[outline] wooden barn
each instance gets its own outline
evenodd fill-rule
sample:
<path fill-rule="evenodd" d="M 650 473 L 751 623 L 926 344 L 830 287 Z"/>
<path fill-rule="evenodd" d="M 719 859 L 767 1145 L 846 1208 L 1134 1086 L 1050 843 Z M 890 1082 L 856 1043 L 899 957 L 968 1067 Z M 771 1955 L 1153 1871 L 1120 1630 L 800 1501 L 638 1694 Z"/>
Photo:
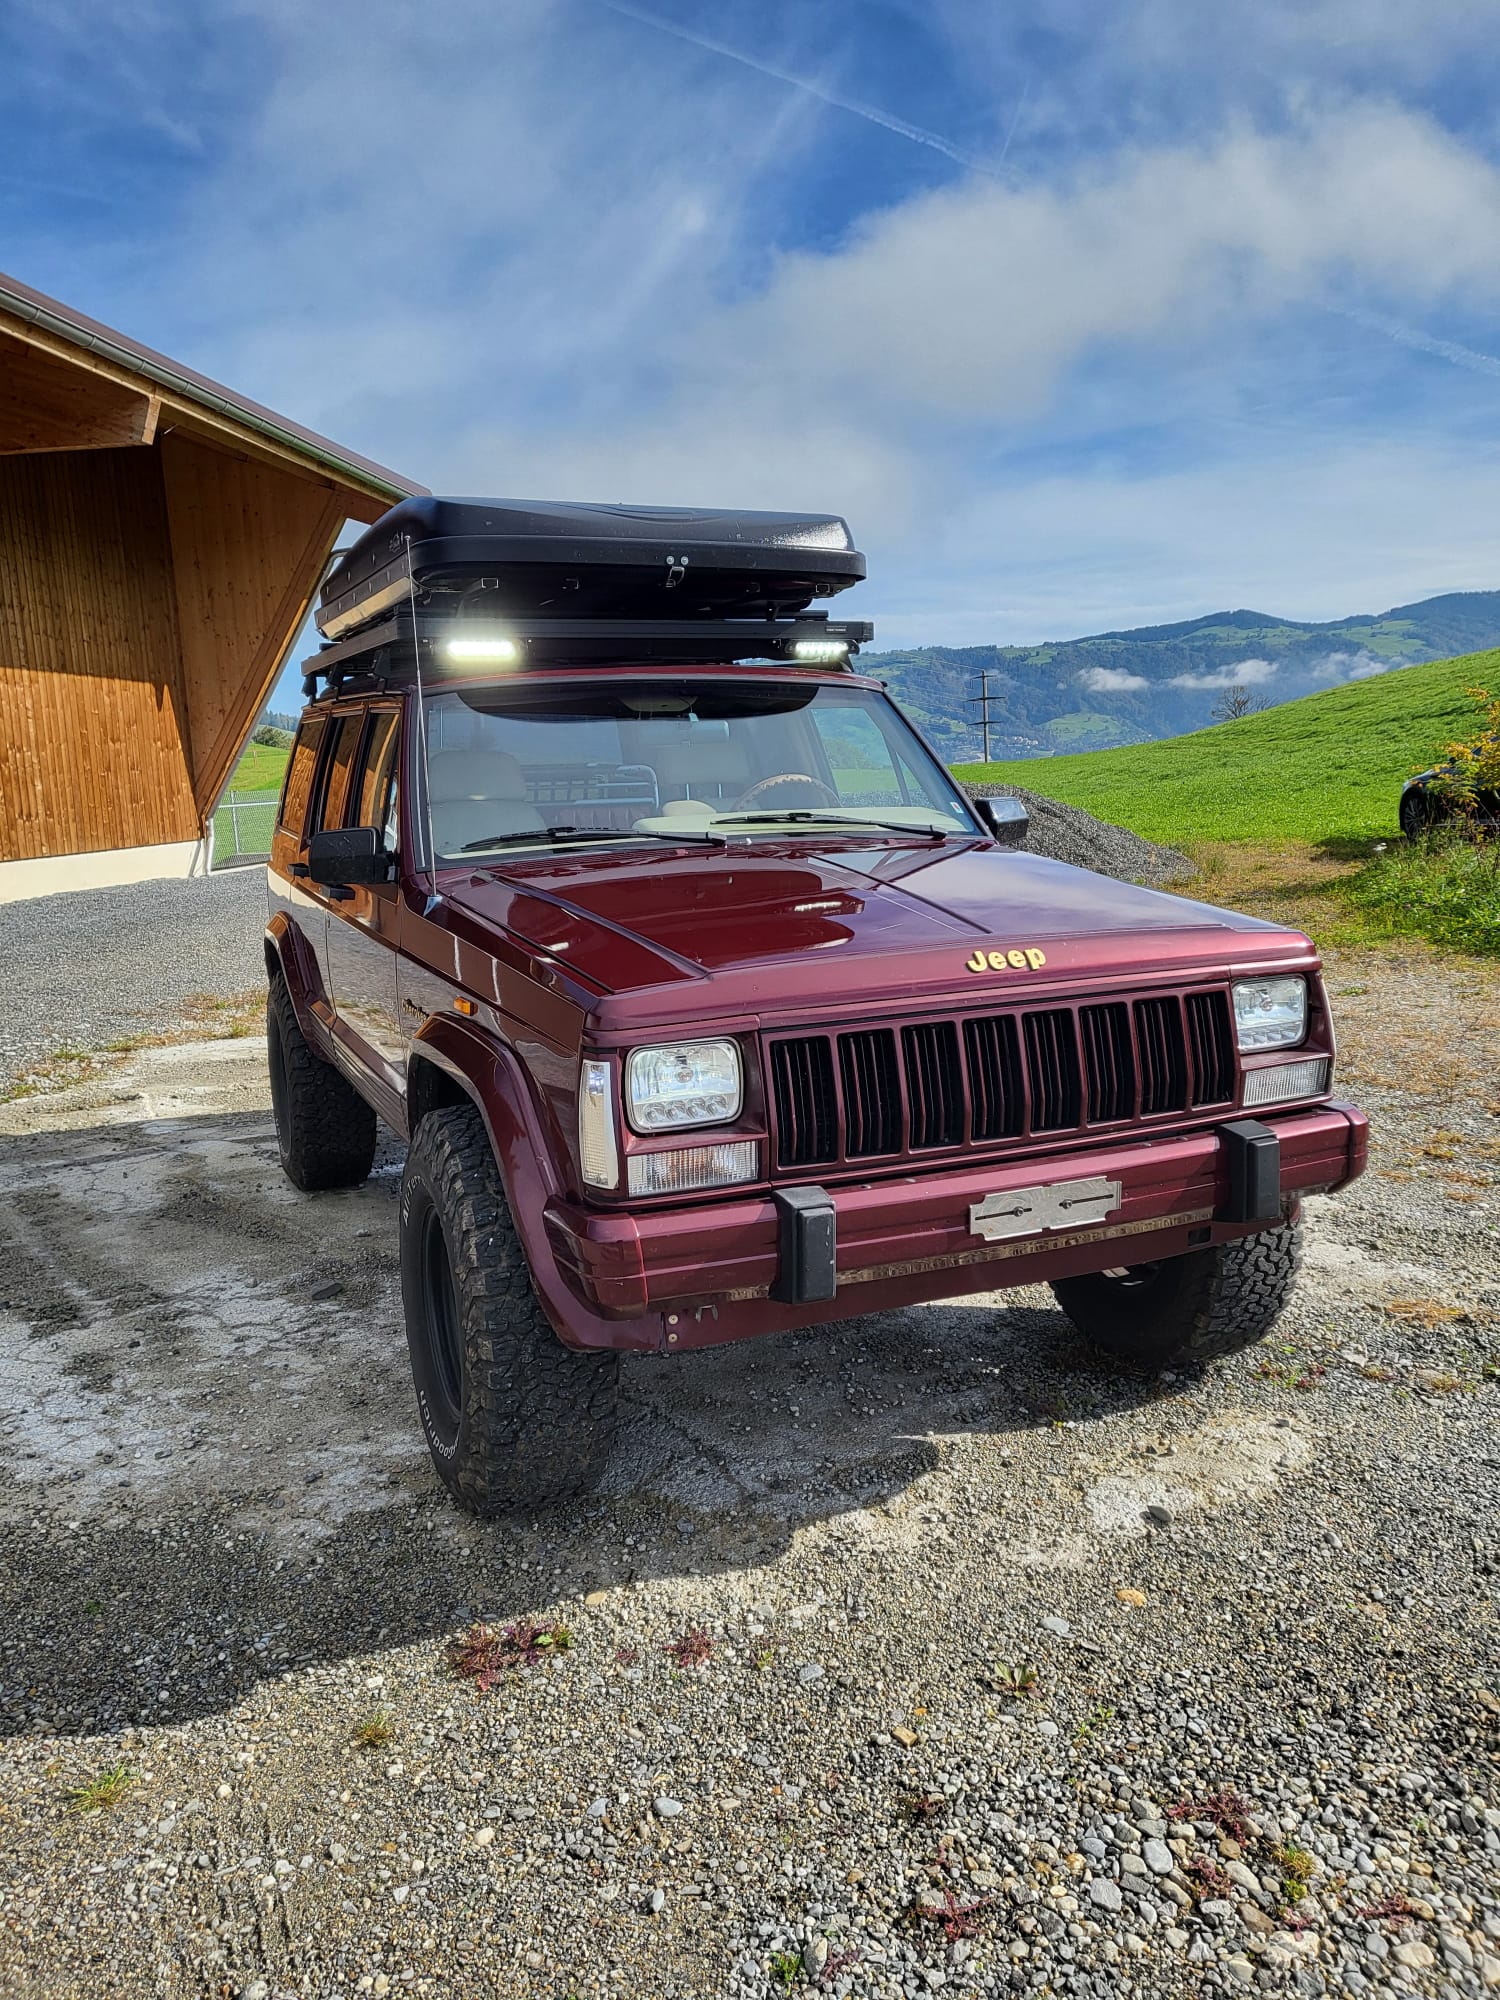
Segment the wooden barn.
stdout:
<path fill-rule="evenodd" d="M 206 866 L 208 818 L 300 627 L 336 539 L 348 518 L 368 524 L 399 498 L 424 490 L 0 274 L 0 901 L 92 885 L 198 872 Z"/>

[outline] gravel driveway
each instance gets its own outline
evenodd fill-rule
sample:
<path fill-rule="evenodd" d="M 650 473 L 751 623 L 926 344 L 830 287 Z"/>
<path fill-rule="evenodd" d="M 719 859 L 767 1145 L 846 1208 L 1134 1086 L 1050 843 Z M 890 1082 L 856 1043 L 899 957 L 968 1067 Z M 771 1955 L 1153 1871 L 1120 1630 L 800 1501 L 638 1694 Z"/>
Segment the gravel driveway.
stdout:
<path fill-rule="evenodd" d="M 619 1996 L 922 1995 L 1477 1994 L 1500 1985 L 1500 1677 L 1496 1640 L 1500 1218 L 1500 979 L 1434 964 L 1344 960 L 1333 967 L 1350 1085 L 1377 1119 L 1375 1168 L 1348 1196 L 1312 1204 L 1307 1277 L 1273 1342 L 1207 1374 L 1133 1382 L 1090 1362 L 1045 1292 L 985 1296 L 671 1361 L 629 1360 L 625 1434 L 604 1493 L 576 1512 L 512 1525 L 474 1523 L 440 1498 L 420 1444 L 403 1353 L 394 1253 L 397 1153 L 356 1193 L 302 1198 L 279 1176 L 257 1051 L 245 1042 L 147 1052 L 109 1082 L 0 1113 L 0 1990 L 22 1996 Z M 472 1622 L 571 1629 L 571 1648 L 522 1629 L 487 1693 L 451 1672 L 448 1647 Z"/>
<path fill-rule="evenodd" d="M 196 879 L 175 879 L 55 895 L 0 906 L 0 1093 L 31 1066 L 64 1047 L 95 1049 L 117 1039 L 173 1028 L 184 1015 L 185 1003 L 198 996 L 231 997 L 265 986 L 262 940 L 266 916 L 265 870 L 254 866 Z"/>

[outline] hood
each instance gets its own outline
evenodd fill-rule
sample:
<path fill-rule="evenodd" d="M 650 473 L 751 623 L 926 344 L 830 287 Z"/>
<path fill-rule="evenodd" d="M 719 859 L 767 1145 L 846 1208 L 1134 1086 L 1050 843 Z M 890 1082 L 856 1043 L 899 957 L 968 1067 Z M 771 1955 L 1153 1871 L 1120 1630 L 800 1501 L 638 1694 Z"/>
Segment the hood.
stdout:
<path fill-rule="evenodd" d="M 490 929 L 500 925 L 606 995 L 653 988 L 671 1013 L 727 1005 L 771 1009 L 816 998 L 880 997 L 976 986 L 979 972 L 991 989 L 1005 981 L 1043 990 L 1055 977 L 1211 969 L 1311 953 L 1301 934 L 1162 891 L 1131 885 L 1050 859 L 976 842 L 938 847 L 877 844 L 867 840 L 845 843 L 790 841 L 701 854 L 596 852 L 530 859 L 443 883 L 447 899 Z M 1030 953 L 1024 970 L 970 963 L 991 951 Z"/>

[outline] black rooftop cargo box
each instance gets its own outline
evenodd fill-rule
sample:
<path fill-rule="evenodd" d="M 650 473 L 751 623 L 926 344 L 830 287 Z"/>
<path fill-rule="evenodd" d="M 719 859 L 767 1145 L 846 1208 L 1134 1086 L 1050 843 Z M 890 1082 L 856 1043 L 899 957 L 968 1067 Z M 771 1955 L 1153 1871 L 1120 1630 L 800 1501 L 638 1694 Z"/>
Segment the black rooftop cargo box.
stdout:
<path fill-rule="evenodd" d="M 402 500 L 361 536 L 331 571 L 322 588 L 315 622 L 326 641 L 354 633 L 407 599 L 412 591 L 423 609 L 519 617 L 682 619 L 775 617 L 793 613 L 864 578 L 865 562 L 839 516 L 640 507 L 622 505 L 424 497 Z"/>

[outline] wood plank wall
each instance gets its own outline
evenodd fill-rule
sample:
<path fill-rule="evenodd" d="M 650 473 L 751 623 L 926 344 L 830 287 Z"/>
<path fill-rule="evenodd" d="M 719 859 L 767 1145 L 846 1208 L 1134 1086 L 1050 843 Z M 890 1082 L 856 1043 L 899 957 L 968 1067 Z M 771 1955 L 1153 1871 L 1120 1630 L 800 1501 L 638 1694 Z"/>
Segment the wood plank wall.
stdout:
<path fill-rule="evenodd" d="M 155 448 L 0 456 L 0 861 L 194 839 L 200 827 L 190 775 L 192 763 L 161 457 Z"/>
<path fill-rule="evenodd" d="M 260 710 L 283 655 L 304 616 L 348 507 L 349 496 L 329 483 L 215 449 L 179 432 L 164 435 L 160 447 L 171 538 L 184 687 L 191 727 L 193 788 L 201 811 L 209 810 L 237 756 L 249 723 Z"/>

